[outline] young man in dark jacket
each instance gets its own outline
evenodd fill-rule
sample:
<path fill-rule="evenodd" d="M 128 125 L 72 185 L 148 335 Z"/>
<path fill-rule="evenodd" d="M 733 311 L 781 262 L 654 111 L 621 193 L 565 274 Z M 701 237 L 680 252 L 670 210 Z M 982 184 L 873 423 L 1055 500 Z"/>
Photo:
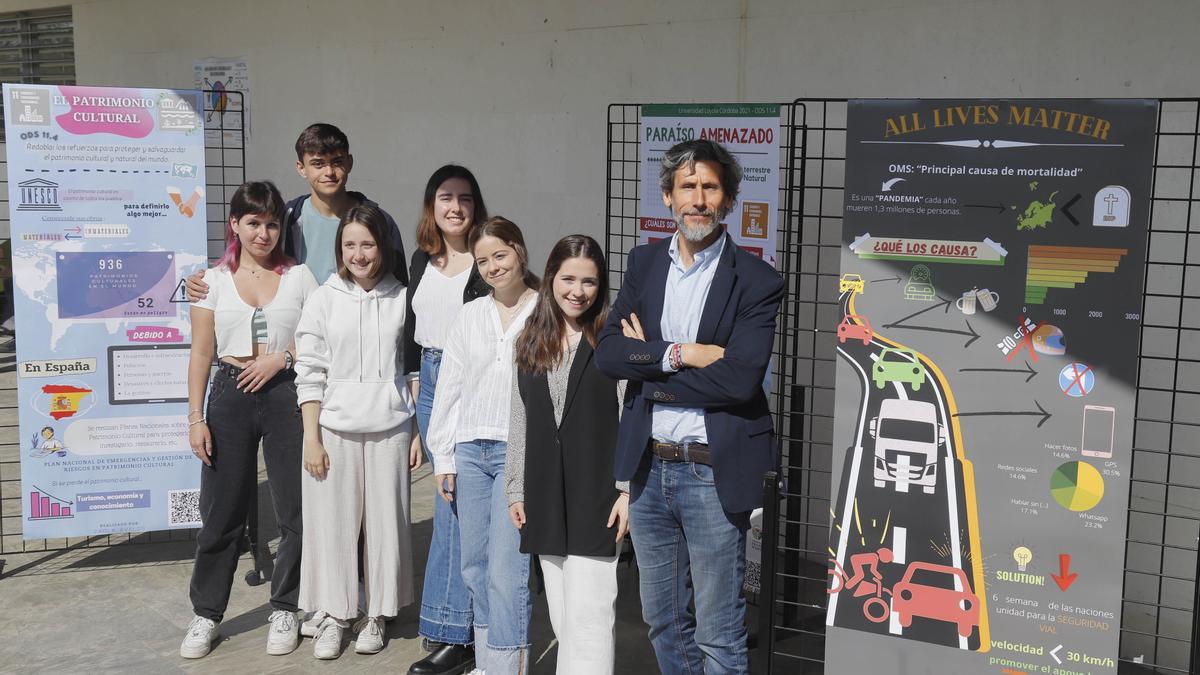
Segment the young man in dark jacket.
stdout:
<path fill-rule="evenodd" d="M 300 134 L 295 146 L 297 156 L 296 171 L 309 184 L 310 192 L 287 202 L 281 226 L 281 236 L 285 253 L 310 268 L 319 283 L 323 283 L 336 268 L 335 236 L 340 219 L 350 208 L 363 204 L 380 207 L 361 193 L 347 190 L 348 177 L 354 165 L 347 136 L 333 124 L 317 123 L 309 126 Z M 394 275 L 401 283 L 408 285 L 408 268 L 400 230 L 392 217 L 384 211 L 392 231 L 392 243 L 396 251 Z M 194 301 L 206 297 L 208 289 L 201 270 L 187 279 L 188 298 Z"/>

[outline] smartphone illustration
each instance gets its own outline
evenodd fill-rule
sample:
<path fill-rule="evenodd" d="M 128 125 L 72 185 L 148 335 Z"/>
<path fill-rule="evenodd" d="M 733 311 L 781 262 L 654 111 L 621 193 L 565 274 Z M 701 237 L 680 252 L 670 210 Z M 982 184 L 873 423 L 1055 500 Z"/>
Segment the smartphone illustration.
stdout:
<path fill-rule="evenodd" d="M 1084 405 L 1084 415 L 1081 450 L 1083 455 L 1092 457 L 1105 458 L 1111 458 L 1114 439 L 1115 409 L 1110 406 Z"/>

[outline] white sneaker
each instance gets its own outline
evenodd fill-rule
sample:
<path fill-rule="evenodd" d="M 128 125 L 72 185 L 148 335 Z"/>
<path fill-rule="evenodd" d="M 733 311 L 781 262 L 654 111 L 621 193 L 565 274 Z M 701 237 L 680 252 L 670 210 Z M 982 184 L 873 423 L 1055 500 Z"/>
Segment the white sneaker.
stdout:
<path fill-rule="evenodd" d="M 316 636 L 321 624 L 328 615 L 325 611 L 317 611 L 301 624 L 300 629 L 300 635 L 305 637 L 312 638 Z"/>
<path fill-rule="evenodd" d="M 185 637 L 180 646 L 180 657 L 188 659 L 194 659 L 203 657 L 211 651 L 212 643 L 218 638 L 218 624 L 209 619 L 195 615 L 187 629 Z"/>
<path fill-rule="evenodd" d="M 375 654 L 381 651 L 384 645 L 382 621 L 381 617 L 365 617 L 354 626 L 357 636 L 355 643 L 355 652 L 361 654 Z"/>
<path fill-rule="evenodd" d="M 270 626 L 267 644 L 267 654 L 272 655 L 283 655 L 288 654 L 295 650 L 299 644 L 298 626 L 294 612 L 281 610 L 276 610 L 269 616 Z"/>
<path fill-rule="evenodd" d="M 345 624 L 327 616 L 320 626 L 313 642 L 313 650 L 314 658 L 324 660 L 335 659 L 340 656 L 343 633 Z"/>

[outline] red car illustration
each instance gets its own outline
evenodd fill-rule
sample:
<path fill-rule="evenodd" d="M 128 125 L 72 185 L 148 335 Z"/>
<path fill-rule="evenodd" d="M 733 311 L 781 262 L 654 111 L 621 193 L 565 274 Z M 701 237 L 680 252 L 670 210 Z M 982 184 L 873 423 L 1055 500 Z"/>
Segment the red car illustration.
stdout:
<path fill-rule="evenodd" d="M 918 561 L 909 564 L 901 581 L 893 586 L 892 608 L 900 625 L 905 628 L 911 626 L 913 618 L 918 616 L 957 624 L 957 631 L 960 636 L 969 637 L 979 621 L 979 599 L 969 589 L 968 579 L 962 570 L 953 567 Z M 961 591 L 930 584 L 945 580 L 945 574 L 957 580 Z M 914 577 L 917 573 L 921 574 L 915 582 Z"/>
<path fill-rule="evenodd" d="M 846 315 L 837 328 L 837 335 L 840 343 L 844 343 L 850 338 L 856 338 L 860 339 L 864 345 L 869 345 L 873 337 L 873 332 L 866 317 L 861 315 Z M 852 323 L 852 320 L 858 320 L 859 324 Z"/>

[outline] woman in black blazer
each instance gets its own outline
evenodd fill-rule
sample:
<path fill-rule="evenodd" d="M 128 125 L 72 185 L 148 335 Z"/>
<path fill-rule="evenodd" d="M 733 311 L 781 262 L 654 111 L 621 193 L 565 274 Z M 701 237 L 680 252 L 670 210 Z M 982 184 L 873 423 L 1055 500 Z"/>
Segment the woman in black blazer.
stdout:
<path fill-rule="evenodd" d="M 613 465 L 621 395 L 617 382 L 595 368 L 592 351 L 609 307 L 606 264 L 599 243 L 585 235 L 571 235 L 559 241 L 550 253 L 537 304 L 515 346 L 516 368 L 505 470 L 506 488 L 513 523 L 521 532 L 521 552 L 538 555 L 544 576 L 551 623 L 559 643 L 557 673 L 613 673 L 617 546 L 626 533 L 628 518 L 628 485 L 613 483 Z"/>

